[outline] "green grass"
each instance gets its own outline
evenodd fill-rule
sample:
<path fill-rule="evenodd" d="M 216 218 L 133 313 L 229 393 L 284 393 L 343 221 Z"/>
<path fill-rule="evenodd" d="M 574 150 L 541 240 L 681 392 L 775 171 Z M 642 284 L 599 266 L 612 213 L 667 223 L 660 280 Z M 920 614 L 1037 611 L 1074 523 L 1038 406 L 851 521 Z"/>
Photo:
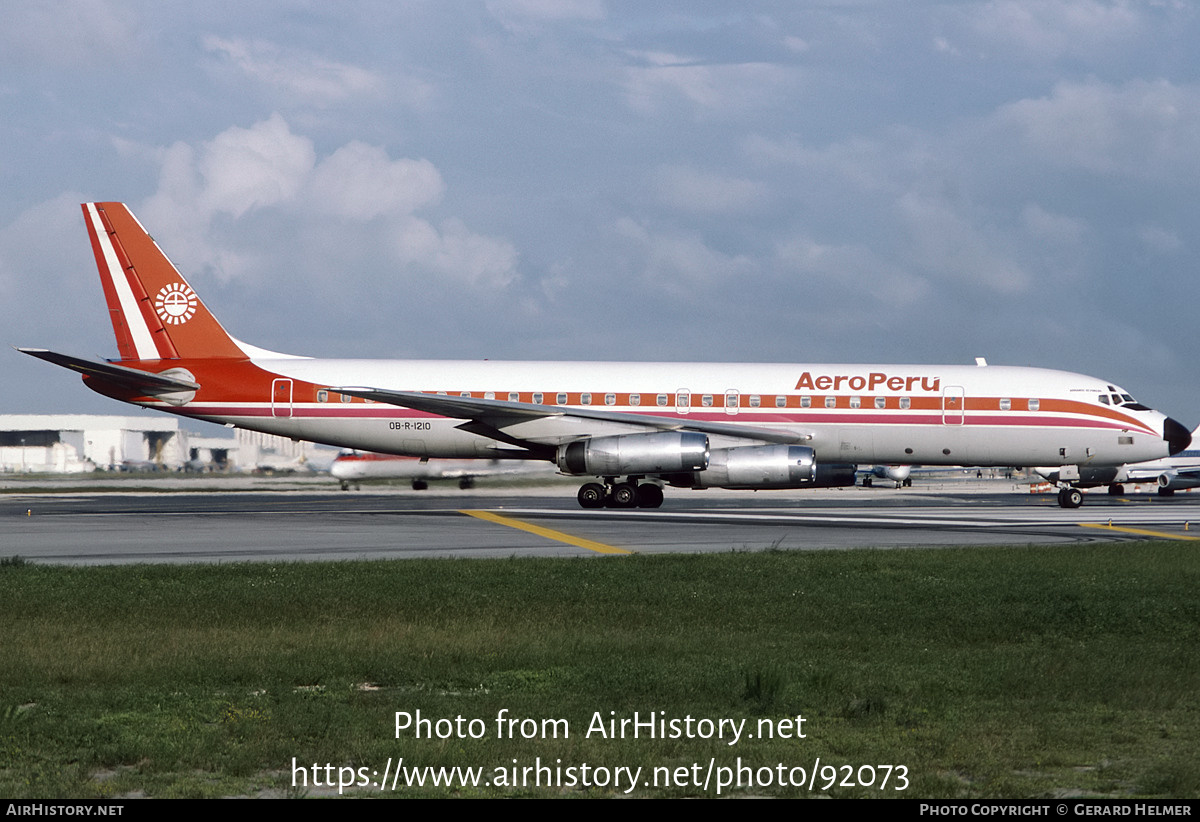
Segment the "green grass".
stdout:
<path fill-rule="evenodd" d="M 321 790 L 291 787 L 291 762 L 382 769 L 389 756 L 414 765 L 499 767 L 551 762 L 674 768 L 699 763 L 804 766 L 905 765 L 911 787 L 901 792 L 836 785 L 815 795 L 1018 798 L 1063 795 L 1200 797 L 1200 597 L 1200 559 L 1190 543 L 1147 542 L 1080 546 L 837 552 L 780 552 L 566 559 L 455 560 L 174 567 L 53 568 L 24 562 L 0 563 L 0 797 L 44 797 L 321 795 Z M 717 740 L 584 738 L 592 716 L 630 718 L 635 711 L 679 717 L 781 720 L 803 714 L 806 739 L 744 739 L 733 747 Z M 396 711 L 485 722 L 485 739 L 419 739 L 394 732 Z M 513 718 L 568 719 L 570 739 L 496 739 L 494 719 L 502 708 Z M 412 789 L 418 795 L 613 795 L 616 789 Z M 638 788 L 636 795 L 714 795 L 715 788 Z M 769 786 L 731 793 L 810 796 L 806 789 Z"/>

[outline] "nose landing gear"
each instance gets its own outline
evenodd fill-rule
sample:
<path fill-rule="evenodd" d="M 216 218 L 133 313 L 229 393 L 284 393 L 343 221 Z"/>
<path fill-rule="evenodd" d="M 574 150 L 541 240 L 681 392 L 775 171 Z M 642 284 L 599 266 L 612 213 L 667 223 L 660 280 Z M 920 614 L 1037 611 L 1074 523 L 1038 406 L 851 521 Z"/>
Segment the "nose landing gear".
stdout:
<path fill-rule="evenodd" d="M 1079 489 L 1071 487 L 1066 487 L 1059 490 L 1058 495 L 1058 502 L 1059 506 L 1065 509 L 1077 509 L 1082 505 L 1083 499 L 1083 494 Z"/>

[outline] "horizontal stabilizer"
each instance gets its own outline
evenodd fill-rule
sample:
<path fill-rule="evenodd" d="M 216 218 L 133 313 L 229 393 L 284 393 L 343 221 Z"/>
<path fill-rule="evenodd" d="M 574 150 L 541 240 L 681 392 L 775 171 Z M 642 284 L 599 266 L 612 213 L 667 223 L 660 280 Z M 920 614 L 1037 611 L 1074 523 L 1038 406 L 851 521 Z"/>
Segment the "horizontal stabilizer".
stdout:
<path fill-rule="evenodd" d="M 16 348 L 20 352 L 80 373 L 86 376 L 96 377 L 139 392 L 144 395 L 153 396 L 189 391 L 193 392 L 199 390 L 200 386 L 196 382 L 178 377 L 152 373 L 110 363 L 94 361 L 37 348 Z"/>

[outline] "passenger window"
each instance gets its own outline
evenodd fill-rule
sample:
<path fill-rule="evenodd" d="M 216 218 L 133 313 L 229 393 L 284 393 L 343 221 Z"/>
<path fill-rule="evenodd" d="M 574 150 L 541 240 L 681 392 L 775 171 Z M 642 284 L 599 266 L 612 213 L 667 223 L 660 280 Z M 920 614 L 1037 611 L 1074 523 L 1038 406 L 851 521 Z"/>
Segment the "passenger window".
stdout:
<path fill-rule="evenodd" d="M 1040 410 L 1040 399 L 1028 399 L 1028 411 L 1035 412 Z"/>
<path fill-rule="evenodd" d="M 1001 411 L 1007 411 L 1011 410 L 1011 399 L 1007 398 L 1000 399 L 999 406 Z"/>
<path fill-rule="evenodd" d="M 629 401 L 630 406 L 636 406 L 640 405 L 640 394 L 630 394 Z"/>
<path fill-rule="evenodd" d="M 592 401 L 592 396 L 590 392 L 586 392 L 581 394 L 580 404 L 585 405 L 590 405 Z"/>
<path fill-rule="evenodd" d="M 556 404 L 561 405 L 565 405 L 568 401 L 568 397 L 566 393 L 561 393 L 561 392 L 556 395 Z"/>
<path fill-rule="evenodd" d="M 615 405 L 616 399 L 615 394 L 611 393 L 607 393 L 604 400 L 606 405 Z"/>
<path fill-rule="evenodd" d="M 782 408 L 787 406 L 787 397 L 782 395 L 776 397 L 775 403 L 776 407 Z M 810 404 L 808 396 L 801 399 L 801 407 L 809 407 Z"/>
<path fill-rule="evenodd" d="M 702 407 L 711 407 L 713 400 L 712 395 L 706 394 L 702 396 Z"/>
<path fill-rule="evenodd" d="M 800 400 L 800 406 L 803 408 L 810 408 L 812 405 L 812 398 L 809 396 L 802 396 Z"/>
<path fill-rule="evenodd" d="M 861 398 L 856 396 L 850 398 L 850 408 L 861 408 Z"/>
<path fill-rule="evenodd" d="M 512 402 L 519 402 L 519 392 L 508 392 L 508 400 Z"/>
<path fill-rule="evenodd" d="M 328 400 L 328 390 L 324 389 L 320 389 L 317 393 L 317 401 L 320 403 L 326 403 Z"/>
<path fill-rule="evenodd" d="M 668 396 L 665 394 L 658 394 L 656 398 L 656 402 L 657 406 L 662 407 L 667 406 L 668 402 Z"/>
<path fill-rule="evenodd" d="M 543 393 L 539 392 L 534 392 L 532 400 L 534 404 L 542 404 L 544 397 Z"/>
<path fill-rule="evenodd" d="M 886 398 L 882 397 L 875 397 L 874 404 L 876 409 L 882 409 L 886 408 Z"/>
<path fill-rule="evenodd" d="M 495 400 L 495 392 L 488 391 L 484 393 L 484 398 L 490 400 Z"/>
<path fill-rule="evenodd" d="M 826 408 L 836 408 L 836 396 L 826 396 L 824 404 Z"/>
<path fill-rule="evenodd" d="M 911 406 L 911 399 L 908 397 L 901 397 L 899 401 L 899 407 L 902 409 L 909 409 Z"/>

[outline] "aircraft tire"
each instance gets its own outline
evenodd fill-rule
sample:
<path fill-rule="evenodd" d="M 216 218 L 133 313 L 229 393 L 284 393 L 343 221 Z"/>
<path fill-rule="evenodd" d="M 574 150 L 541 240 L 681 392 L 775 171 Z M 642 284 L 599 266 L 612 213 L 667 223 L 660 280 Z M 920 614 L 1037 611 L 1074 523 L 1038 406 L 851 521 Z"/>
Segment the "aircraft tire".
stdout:
<path fill-rule="evenodd" d="M 654 483 L 642 483 L 637 487 L 636 496 L 636 505 L 640 508 L 657 508 L 661 507 L 664 497 L 661 486 Z"/>
<path fill-rule="evenodd" d="M 1060 490 L 1058 500 L 1060 507 L 1067 509 L 1075 509 L 1081 507 L 1083 500 L 1083 496 L 1081 491 L 1076 488 L 1065 488 Z"/>
<path fill-rule="evenodd" d="M 580 506 L 584 508 L 599 508 L 604 506 L 606 498 L 606 494 L 604 486 L 598 483 L 587 483 L 580 488 L 577 497 Z"/>
<path fill-rule="evenodd" d="M 631 508 L 637 506 L 637 487 L 632 483 L 624 482 L 613 486 L 609 499 L 610 505 L 616 508 Z"/>

